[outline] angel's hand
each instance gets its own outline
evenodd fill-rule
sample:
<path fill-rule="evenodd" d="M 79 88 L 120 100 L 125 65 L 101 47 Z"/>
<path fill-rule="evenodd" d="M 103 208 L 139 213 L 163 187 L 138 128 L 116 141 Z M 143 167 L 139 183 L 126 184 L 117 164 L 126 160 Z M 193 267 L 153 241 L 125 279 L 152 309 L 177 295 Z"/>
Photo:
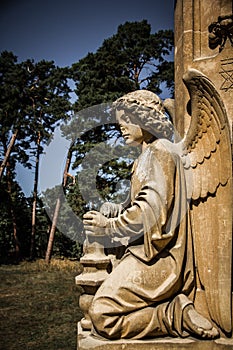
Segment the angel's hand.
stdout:
<path fill-rule="evenodd" d="M 83 215 L 83 222 L 85 231 L 89 232 L 95 235 L 105 235 L 105 228 L 107 227 L 108 223 L 109 220 L 103 215 L 99 212 L 95 211 L 90 211 Z"/>
<path fill-rule="evenodd" d="M 122 206 L 121 204 L 117 204 L 109 202 L 105 202 L 101 207 L 100 209 L 100 213 L 104 215 L 105 217 L 109 218 L 113 218 L 117 216 L 122 210 Z"/>

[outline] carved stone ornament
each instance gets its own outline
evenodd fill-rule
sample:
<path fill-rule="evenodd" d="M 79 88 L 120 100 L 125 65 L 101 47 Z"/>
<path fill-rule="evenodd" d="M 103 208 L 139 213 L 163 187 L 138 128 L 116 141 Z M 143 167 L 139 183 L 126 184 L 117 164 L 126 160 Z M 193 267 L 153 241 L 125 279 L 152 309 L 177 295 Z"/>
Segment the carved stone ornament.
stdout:
<path fill-rule="evenodd" d="M 233 89 L 233 58 L 228 58 L 221 60 L 221 68 L 219 72 L 219 73 L 221 76 L 223 82 L 222 83 L 220 87 L 220 90 L 222 90 L 226 92 L 231 92 L 229 91 Z"/>
<path fill-rule="evenodd" d="M 218 16 L 218 21 L 213 23 L 209 25 L 208 29 L 210 34 L 209 35 L 209 48 L 214 49 L 219 46 L 220 53 L 223 49 L 225 45 L 227 39 L 229 39 L 231 43 L 232 47 L 233 45 L 233 14 L 229 15 L 223 16 Z"/>
<path fill-rule="evenodd" d="M 142 153 L 134 164 L 131 182 L 131 191 L 129 201 L 119 206 L 105 203 L 99 212 L 91 211 L 84 215 L 84 225 L 93 242 L 95 235 L 98 242 L 105 234 L 113 241 L 128 241 L 127 250 L 115 268 L 109 273 L 102 272 L 110 262 L 99 244 L 95 262 L 95 248 L 93 244 L 87 250 L 82 260 L 86 267 L 86 272 L 77 277 L 77 284 L 84 285 L 85 313 L 88 319 L 81 322 L 84 328 L 90 330 L 93 337 L 111 340 L 128 339 L 134 340 L 163 337 L 207 339 L 211 340 L 220 337 L 230 337 L 232 332 L 231 308 L 232 194 L 232 163 L 230 134 L 228 120 L 225 109 L 219 94 L 209 79 L 197 70 L 190 69 L 183 78 L 190 94 L 191 114 L 190 125 L 185 137 L 176 143 L 172 140 L 168 140 L 172 124 L 165 117 L 163 107 L 154 93 L 144 90 L 129 93 L 115 102 L 116 114 L 127 145 L 136 141 L 142 145 Z"/>

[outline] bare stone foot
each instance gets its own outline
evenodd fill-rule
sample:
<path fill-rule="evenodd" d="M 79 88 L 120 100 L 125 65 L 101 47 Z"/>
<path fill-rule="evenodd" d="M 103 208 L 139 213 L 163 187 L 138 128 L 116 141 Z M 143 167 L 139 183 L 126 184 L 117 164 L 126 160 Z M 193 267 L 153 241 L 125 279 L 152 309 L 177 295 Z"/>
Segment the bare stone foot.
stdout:
<path fill-rule="evenodd" d="M 184 308 L 183 315 L 183 326 L 185 330 L 189 333 L 205 339 L 213 339 L 219 337 L 219 333 L 217 329 L 205 318 L 196 311 L 193 305 L 189 305 Z"/>

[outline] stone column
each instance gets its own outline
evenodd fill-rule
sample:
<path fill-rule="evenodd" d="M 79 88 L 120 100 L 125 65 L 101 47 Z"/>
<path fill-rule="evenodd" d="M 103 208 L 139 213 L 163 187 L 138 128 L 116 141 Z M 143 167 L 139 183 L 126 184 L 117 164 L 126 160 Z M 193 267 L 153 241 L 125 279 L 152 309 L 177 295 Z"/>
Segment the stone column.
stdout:
<path fill-rule="evenodd" d="M 182 78 L 187 69 L 192 68 L 199 70 L 211 80 L 217 89 L 222 99 L 226 109 L 230 126 L 232 131 L 233 109 L 233 4 L 232 0 L 177 0 L 175 3 L 175 98 L 175 122 L 176 128 L 182 137 L 190 124 L 190 117 L 186 110 L 189 99 L 189 94 L 182 80 Z M 201 288 L 197 288 L 195 303 L 196 308 L 206 316 L 208 316 L 204 294 L 201 290 Z"/>
<path fill-rule="evenodd" d="M 186 111 L 186 107 L 189 97 L 187 90 L 182 81 L 182 77 L 188 68 L 195 68 L 210 78 L 218 90 L 225 105 L 229 119 L 230 125 L 232 125 L 233 113 L 233 105 L 232 101 L 233 91 L 233 49 L 230 37 L 233 38 L 233 26 L 231 22 L 232 10 L 233 7 L 232 0 L 177 0 L 175 4 L 175 88 L 176 114 L 175 125 L 182 137 L 189 124 L 190 119 Z M 226 34 L 225 43 L 222 48 L 219 45 L 213 46 L 214 36 L 210 32 L 210 25 L 214 23 Z M 212 44 L 209 40 L 212 35 Z M 223 20 L 227 16 L 229 20 Z"/>

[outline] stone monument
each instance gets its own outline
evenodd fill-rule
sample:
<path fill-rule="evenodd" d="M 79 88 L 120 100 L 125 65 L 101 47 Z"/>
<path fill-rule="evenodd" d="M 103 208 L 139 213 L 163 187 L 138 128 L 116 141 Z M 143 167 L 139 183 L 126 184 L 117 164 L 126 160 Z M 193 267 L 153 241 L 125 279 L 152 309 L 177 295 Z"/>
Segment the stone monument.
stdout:
<path fill-rule="evenodd" d="M 76 278 L 76 283 L 83 287 L 85 293 L 81 296 L 80 305 L 84 312 L 84 318 L 78 326 L 78 349 L 149 349 L 233 349 L 232 328 L 232 278 L 231 274 L 232 256 L 232 172 L 231 127 L 232 106 L 229 95 L 231 89 L 230 68 L 227 68 L 228 76 L 216 72 L 216 66 L 226 72 L 226 60 L 228 66 L 232 53 L 232 8 L 229 1 L 215 1 L 208 5 L 208 0 L 202 1 L 176 1 L 175 11 L 176 25 L 176 109 L 172 118 L 180 136 L 174 136 L 174 127 L 165 113 L 166 105 L 155 94 L 144 90 L 127 94 L 113 103 L 117 118 L 126 144 L 140 146 L 141 154 L 134 164 L 131 182 L 130 199 L 121 205 L 106 203 L 97 211 L 90 211 L 84 215 L 84 225 L 87 235 L 83 259 L 84 272 Z M 104 247 L 105 237 L 128 246 L 126 252 L 116 266 L 112 267 L 112 257 L 105 254 Z M 225 81 L 219 81 L 224 76 Z"/>
<path fill-rule="evenodd" d="M 230 125 L 232 125 L 233 113 L 232 95 L 233 91 L 233 48 L 232 44 L 233 30 L 233 5 L 232 0 L 195 0 L 191 1 L 187 0 L 177 0 L 175 4 L 175 87 L 176 118 L 175 123 L 180 134 L 183 135 L 189 124 L 190 119 L 186 108 L 189 98 L 189 94 L 182 81 L 183 76 L 188 68 L 194 68 L 200 71 L 204 74 L 212 81 L 219 93 L 225 106 Z M 185 118 L 179 118 L 182 114 Z"/>

